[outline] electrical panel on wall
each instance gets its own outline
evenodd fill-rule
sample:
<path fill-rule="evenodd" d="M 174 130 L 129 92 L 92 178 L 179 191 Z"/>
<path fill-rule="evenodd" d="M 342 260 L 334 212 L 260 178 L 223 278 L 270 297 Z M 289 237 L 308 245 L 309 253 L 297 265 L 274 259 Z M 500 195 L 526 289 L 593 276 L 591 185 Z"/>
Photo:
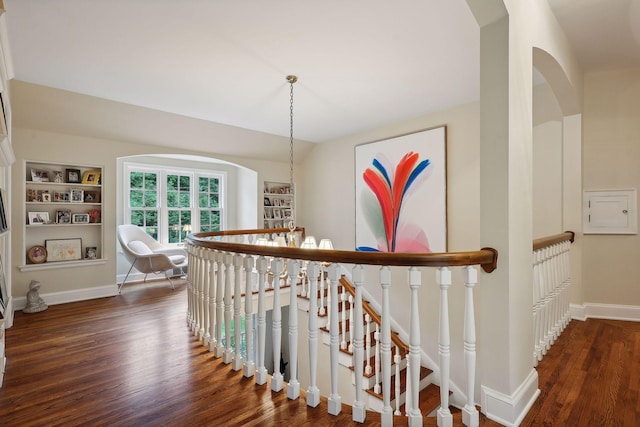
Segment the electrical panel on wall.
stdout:
<path fill-rule="evenodd" d="M 631 189 L 627 190 L 586 190 L 583 194 L 583 230 L 584 234 L 637 234 L 637 202 L 636 189 Z"/>

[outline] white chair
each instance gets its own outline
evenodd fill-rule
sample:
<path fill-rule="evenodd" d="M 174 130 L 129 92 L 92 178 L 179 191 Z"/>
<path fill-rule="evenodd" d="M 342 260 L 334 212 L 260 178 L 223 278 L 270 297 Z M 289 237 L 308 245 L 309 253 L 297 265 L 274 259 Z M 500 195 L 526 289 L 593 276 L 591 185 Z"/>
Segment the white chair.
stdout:
<path fill-rule="evenodd" d="M 125 257 L 131 264 L 128 272 L 118 289 L 119 294 L 134 266 L 139 271 L 145 274 L 145 281 L 148 273 L 159 273 L 163 272 L 173 288 L 174 286 L 172 281 L 168 274 L 169 271 L 175 269 L 182 269 L 187 266 L 188 262 L 185 250 L 179 247 L 170 246 L 159 243 L 138 226 L 128 224 L 118 225 L 118 239 L 123 250 Z"/>

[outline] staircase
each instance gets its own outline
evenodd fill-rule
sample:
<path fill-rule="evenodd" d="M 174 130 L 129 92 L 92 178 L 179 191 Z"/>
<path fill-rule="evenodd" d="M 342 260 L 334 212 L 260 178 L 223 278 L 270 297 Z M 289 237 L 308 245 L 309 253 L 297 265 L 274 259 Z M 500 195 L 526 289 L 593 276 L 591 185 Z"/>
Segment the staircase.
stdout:
<path fill-rule="evenodd" d="M 366 408 L 381 413 L 384 405 L 382 390 L 382 376 L 380 366 L 380 338 L 381 316 L 367 301 L 363 300 L 362 305 L 364 314 L 362 318 L 365 345 L 363 377 L 363 388 L 366 393 Z M 343 369 L 344 374 L 351 374 L 352 383 L 355 387 L 355 375 L 353 363 L 354 311 L 355 288 L 346 277 L 342 276 L 338 290 L 339 298 L 339 315 L 340 345 L 339 364 Z M 391 361 L 390 404 L 395 416 L 402 416 L 406 414 L 405 405 L 407 390 L 407 371 L 409 346 L 400 338 L 398 333 L 392 330 L 391 335 L 393 346 L 391 350 Z M 438 409 L 440 402 L 440 389 L 433 381 L 433 370 L 420 365 L 419 404 L 421 412 L 425 417 Z M 318 313 L 323 344 L 330 346 L 328 284 L 325 279 L 317 291 Z M 304 302 L 299 305 L 301 309 L 309 310 L 309 295 L 303 284 L 300 296 Z"/>

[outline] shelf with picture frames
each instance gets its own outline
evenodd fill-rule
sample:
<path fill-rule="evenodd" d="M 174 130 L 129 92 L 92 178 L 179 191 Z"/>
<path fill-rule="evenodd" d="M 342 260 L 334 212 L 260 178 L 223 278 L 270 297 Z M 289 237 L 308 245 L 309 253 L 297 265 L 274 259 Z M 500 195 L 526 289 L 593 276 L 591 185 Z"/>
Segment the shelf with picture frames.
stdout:
<path fill-rule="evenodd" d="M 19 267 L 21 271 L 73 267 L 106 262 L 103 258 L 103 237 L 102 210 L 103 204 L 102 167 L 93 165 L 63 164 L 40 161 L 24 161 L 24 168 L 24 259 Z"/>
<path fill-rule="evenodd" d="M 292 185 L 288 183 L 269 181 L 264 181 L 263 222 L 264 228 L 280 228 L 287 227 L 288 222 L 293 218 L 295 199 L 294 189 Z"/>

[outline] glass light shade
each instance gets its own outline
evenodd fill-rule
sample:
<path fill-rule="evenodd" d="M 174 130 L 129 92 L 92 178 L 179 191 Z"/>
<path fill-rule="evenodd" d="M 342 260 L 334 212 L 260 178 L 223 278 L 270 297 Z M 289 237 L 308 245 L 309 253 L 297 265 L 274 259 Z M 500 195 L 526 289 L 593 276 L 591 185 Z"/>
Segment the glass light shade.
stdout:
<path fill-rule="evenodd" d="M 192 230 L 192 226 L 189 224 L 185 224 L 183 227 L 183 231 L 188 232 L 186 233 L 190 233 Z"/>
<path fill-rule="evenodd" d="M 303 242 L 301 248 L 306 249 L 317 249 L 317 244 L 314 236 L 307 236 Z"/>
<path fill-rule="evenodd" d="M 258 238 L 256 242 L 256 245 L 263 246 L 267 246 L 268 242 L 269 241 L 265 238 Z"/>
<path fill-rule="evenodd" d="M 277 246 L 285 247 L 287 246 L 286 241 L 284 236 L 277 236 L 274 240 Z"/>
<path fill-rule="evenodd" d="M 320 243 L 318 248 L 320 249 L 329 250 L 333 250 L 333 247 L 331 239 L 321 239 Z"/>

